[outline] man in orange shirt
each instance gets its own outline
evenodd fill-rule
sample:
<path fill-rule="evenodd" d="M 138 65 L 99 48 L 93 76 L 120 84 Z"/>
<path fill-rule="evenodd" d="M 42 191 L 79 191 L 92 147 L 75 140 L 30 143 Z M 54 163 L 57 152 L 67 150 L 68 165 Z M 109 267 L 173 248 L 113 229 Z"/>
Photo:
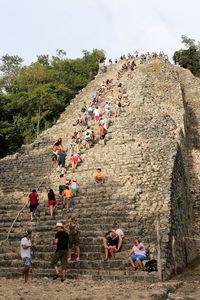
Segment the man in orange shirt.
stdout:
<path fill-rule="evenodd" d="M 63 203 L 66 207 L 67 211 L 69 211 L 69 201 L 73 196 L 73 192 L 71 190 L 67 185 L 66 188 L 63 192 L 62 195 L 63 199 Z"/>

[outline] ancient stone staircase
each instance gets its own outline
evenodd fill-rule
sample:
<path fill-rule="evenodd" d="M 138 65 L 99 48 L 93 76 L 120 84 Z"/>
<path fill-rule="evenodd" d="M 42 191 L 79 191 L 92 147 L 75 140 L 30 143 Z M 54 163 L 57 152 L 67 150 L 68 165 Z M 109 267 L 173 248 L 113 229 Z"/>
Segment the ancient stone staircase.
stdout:
<path fill-rule="evenodd" d="M 174 214 L 172 219 L 170 193 L 174 161 L 177 151 L 177 142 L 180 142 L 180 131 L 184 129 L 184 110 L 179 80 L 173 66 L 157 61 L 139 67 L 129 78 L 126 72 L 121 79 L 122 84 L 127 90 L 131 103 L 118 118 L 113 119 L 113 123 L 109 130 L 108 139 L 104 147 L 97 144 L 82 153 L 83 163 L 78 166 L 77 172 L 73 174 L 69 168 L 66 175 L 70 178 L 75 178 L 80 182 L 79 193 L 77 199 L 79 203 L 75 207 L 73 214 L 77 215 L 81 228 L 81 260 L 80 264 L 73 263 L 69 265 L 68 277 L 89 276 L 93 278 L 115 278 L 126 279 L 132 277 L 141 279 L 154 280 L 159 279 L 160 273 L 148 274 L 144 272 L 133 272 L 127 264 L 126 254 L 134 237 L 141 238 L 147 246 L 150 258 L 159 258 L 159 250 L 162 254 L 160 260 L 160 268 L 164 278 L 170 275 L 173 269 L 169 262 L 170 251 L 165 247 L 169 247 L 169 240 Z M 6 233 L 17 212 L 22 206 L 24 197 L 31 189 L 40 185 L 41 198 L 40 219 L 31 223 L 26 209 L 18 218 L 10 235 L 9 240 L 1 245 L 0 276 L 15 276 L 21 273 L 21 261 L 18 254 L 19 242 L 25 229 L 29 228 L 33 230 L 37 248 L 33 265 L 33 276 L 51 276 L 50 258 L 54 250 L 51 241 L 55 235 L 53 229 L 57 220 L 67 222 L 71 216 L 58 205 L 56 212 L 55 219 L 51 219 L 47 212 L 46 191 L 50 186 L 56 190 L 58 186 L 58 175 L 55 166 L 51 164 L 48 146 L 54 142 L 58 137 L 62 137 L 66 144 L 71 133 L 73 121 L 77 115 L 84 100 L 89 101 L 92 91 L 96 89 L 102 81 L 108 78 L 116 78 L 116 72 L 122 66 L 114 65 L 104 74 L 88 85 L 76 98 L 61 116 L 56 125 L 44 132 L 34 144 L 24 149 L 23 153 L 1 160 L 0 165 L 3 171 L 1 176 L 2 186 L 0 232 L 1 241 L 6 238 Z M 125 232 L 126 237 L 123 251 L 117 255 L 115 260 L 103 261 L 102 244 L 101 237 L 117 220 Z M 96 167 L 102 167 L 109 180 L 103 185 L 96 185 L 93 178 Z M 117 95 L 117 87 L 114 85 L 114 94 Z"/>

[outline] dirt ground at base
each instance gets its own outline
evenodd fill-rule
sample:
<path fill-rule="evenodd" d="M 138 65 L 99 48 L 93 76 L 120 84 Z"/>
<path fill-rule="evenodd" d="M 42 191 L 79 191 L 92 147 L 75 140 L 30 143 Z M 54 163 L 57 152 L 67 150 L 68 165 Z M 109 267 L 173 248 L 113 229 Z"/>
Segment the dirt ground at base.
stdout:
<path fill-rule="evenodd" d="M 68 280 L 61 282 L 58 280 L 54 281 L 47 279 L 35 280 L 37 279 L 30 279 L 28 283 L 24 284 L 23 279 L 4 279 L 4 278 L 0 280 L 0 300 L 28 300 L 32 299 L 37 300 L 41 299 L 44 300 L 56 300 L 60 299 L 79 300 L 94 300 L 129 299 L 142 299 L 144 300 L 149 299 L 149 284 L 139 283 L 130 282 L 122 283 L 115 281 L 113 282 L 109 281 L 105 282 L 101 281 L 83 280 Z"/>
<path fill-rule="evenodd" d="M 30 277 L 28 283 L 25 284 L 22 278 L 18 279 L 12 279 L 0 278 L 0 300 L 48 300 L 126 300 L 124 299 L 136 300 L 200 300 L 200 258 L 198 258 L 182 273 L 173 277 L 173 279 L 165 282 L 149 283 L 145 281 L 140 282 L 128 281 L 123 282 L 117 281 L 94 281 L 87 278 L 77 280 L 67 279 L 63 282 L 58 279 L 54 281 L 48 278 L 35 279 Z"/>

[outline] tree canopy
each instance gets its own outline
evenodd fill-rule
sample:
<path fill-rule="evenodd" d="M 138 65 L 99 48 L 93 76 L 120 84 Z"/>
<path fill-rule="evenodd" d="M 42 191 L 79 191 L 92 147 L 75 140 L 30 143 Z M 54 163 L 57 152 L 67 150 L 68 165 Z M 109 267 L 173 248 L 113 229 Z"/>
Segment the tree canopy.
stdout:
<path fill-rule="evenodd" d="M 31 143 L 41 131 L 53 125 L 73 97 L 94 78 L 98 71 L 99 63 L 105 60 L 105 54 L 103 50 L 95 49 L 91 52 L 84 50 L 82 58 L 72 59 L 67 58 L 64 50 L 57 49 L 55 56 L 49 57 L 49 55 L 38 55 L 36 61 L 27 66 L 22 66 L 23 59 L 16 55 L 12 56 L 6 55 L 1 57 L 0 71 L 2 75 L 0 79 L 0 103 L 1 107 L 0 130 L 0 140 L 1 146 L 0 153 L 0 157 L 13 153 L 23 144 Z"/>
<path fill-rule="evenodd" d="M 184 35 L 180 38 L 182 38 L 182 42 L 186 47 L 186 49 L 181 49 L 175 52 L 173 56 L 173 58 L 174 62 L 179 64 L 181 67 L 189 69 L 195 76 L 200 76 L 200 43 L 195 41 L 196 40 L 187 37 L 187 36 Z"/>

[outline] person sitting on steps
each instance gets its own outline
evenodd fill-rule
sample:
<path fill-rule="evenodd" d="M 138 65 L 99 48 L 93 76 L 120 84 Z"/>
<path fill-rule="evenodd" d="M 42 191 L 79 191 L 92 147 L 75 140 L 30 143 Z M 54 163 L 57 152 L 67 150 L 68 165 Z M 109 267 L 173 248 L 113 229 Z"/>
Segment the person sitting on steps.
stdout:
<path fill-rule="evenodd" d="M 105 182 L 106 178 L 106 177 L 103 173 L 101 169 L 102 168 L 97 168 L 99 169 L 96 169 L 95 177 L 95 181 L 96 183 L 100 183 L 103 184 Z"/>
<path fill-rule="evenodd" d="M 121 238 L 116 234 L 115 230 L 111 230 L 110 232 L 106 233 L 106 235 L 104 239 L 103 240 L 105 256 L 105 259 L 103 260 L 107 260 L 110 253 L 112 259 L 116 258 L 115 257 L 115 253 L 119 251 L 119 246 L 118 248 L 119 243 L 121 240 Z"/>
<path fill-rule="evenodd" d="M 136 271 L 139 266 L 140 271 L 141 270 L 144 270 L 142 262 L 146 257 L 146 253 L 145 248 L 143 243 L 136 239 L 132 242 L 134 243 L 133 248 L 129 251 L 128 256 L 129 262 L 130 262 L 132 266 L 134 271 Z M 136 265 L 135 263 L 137 263 L 137 267 Z"/>

